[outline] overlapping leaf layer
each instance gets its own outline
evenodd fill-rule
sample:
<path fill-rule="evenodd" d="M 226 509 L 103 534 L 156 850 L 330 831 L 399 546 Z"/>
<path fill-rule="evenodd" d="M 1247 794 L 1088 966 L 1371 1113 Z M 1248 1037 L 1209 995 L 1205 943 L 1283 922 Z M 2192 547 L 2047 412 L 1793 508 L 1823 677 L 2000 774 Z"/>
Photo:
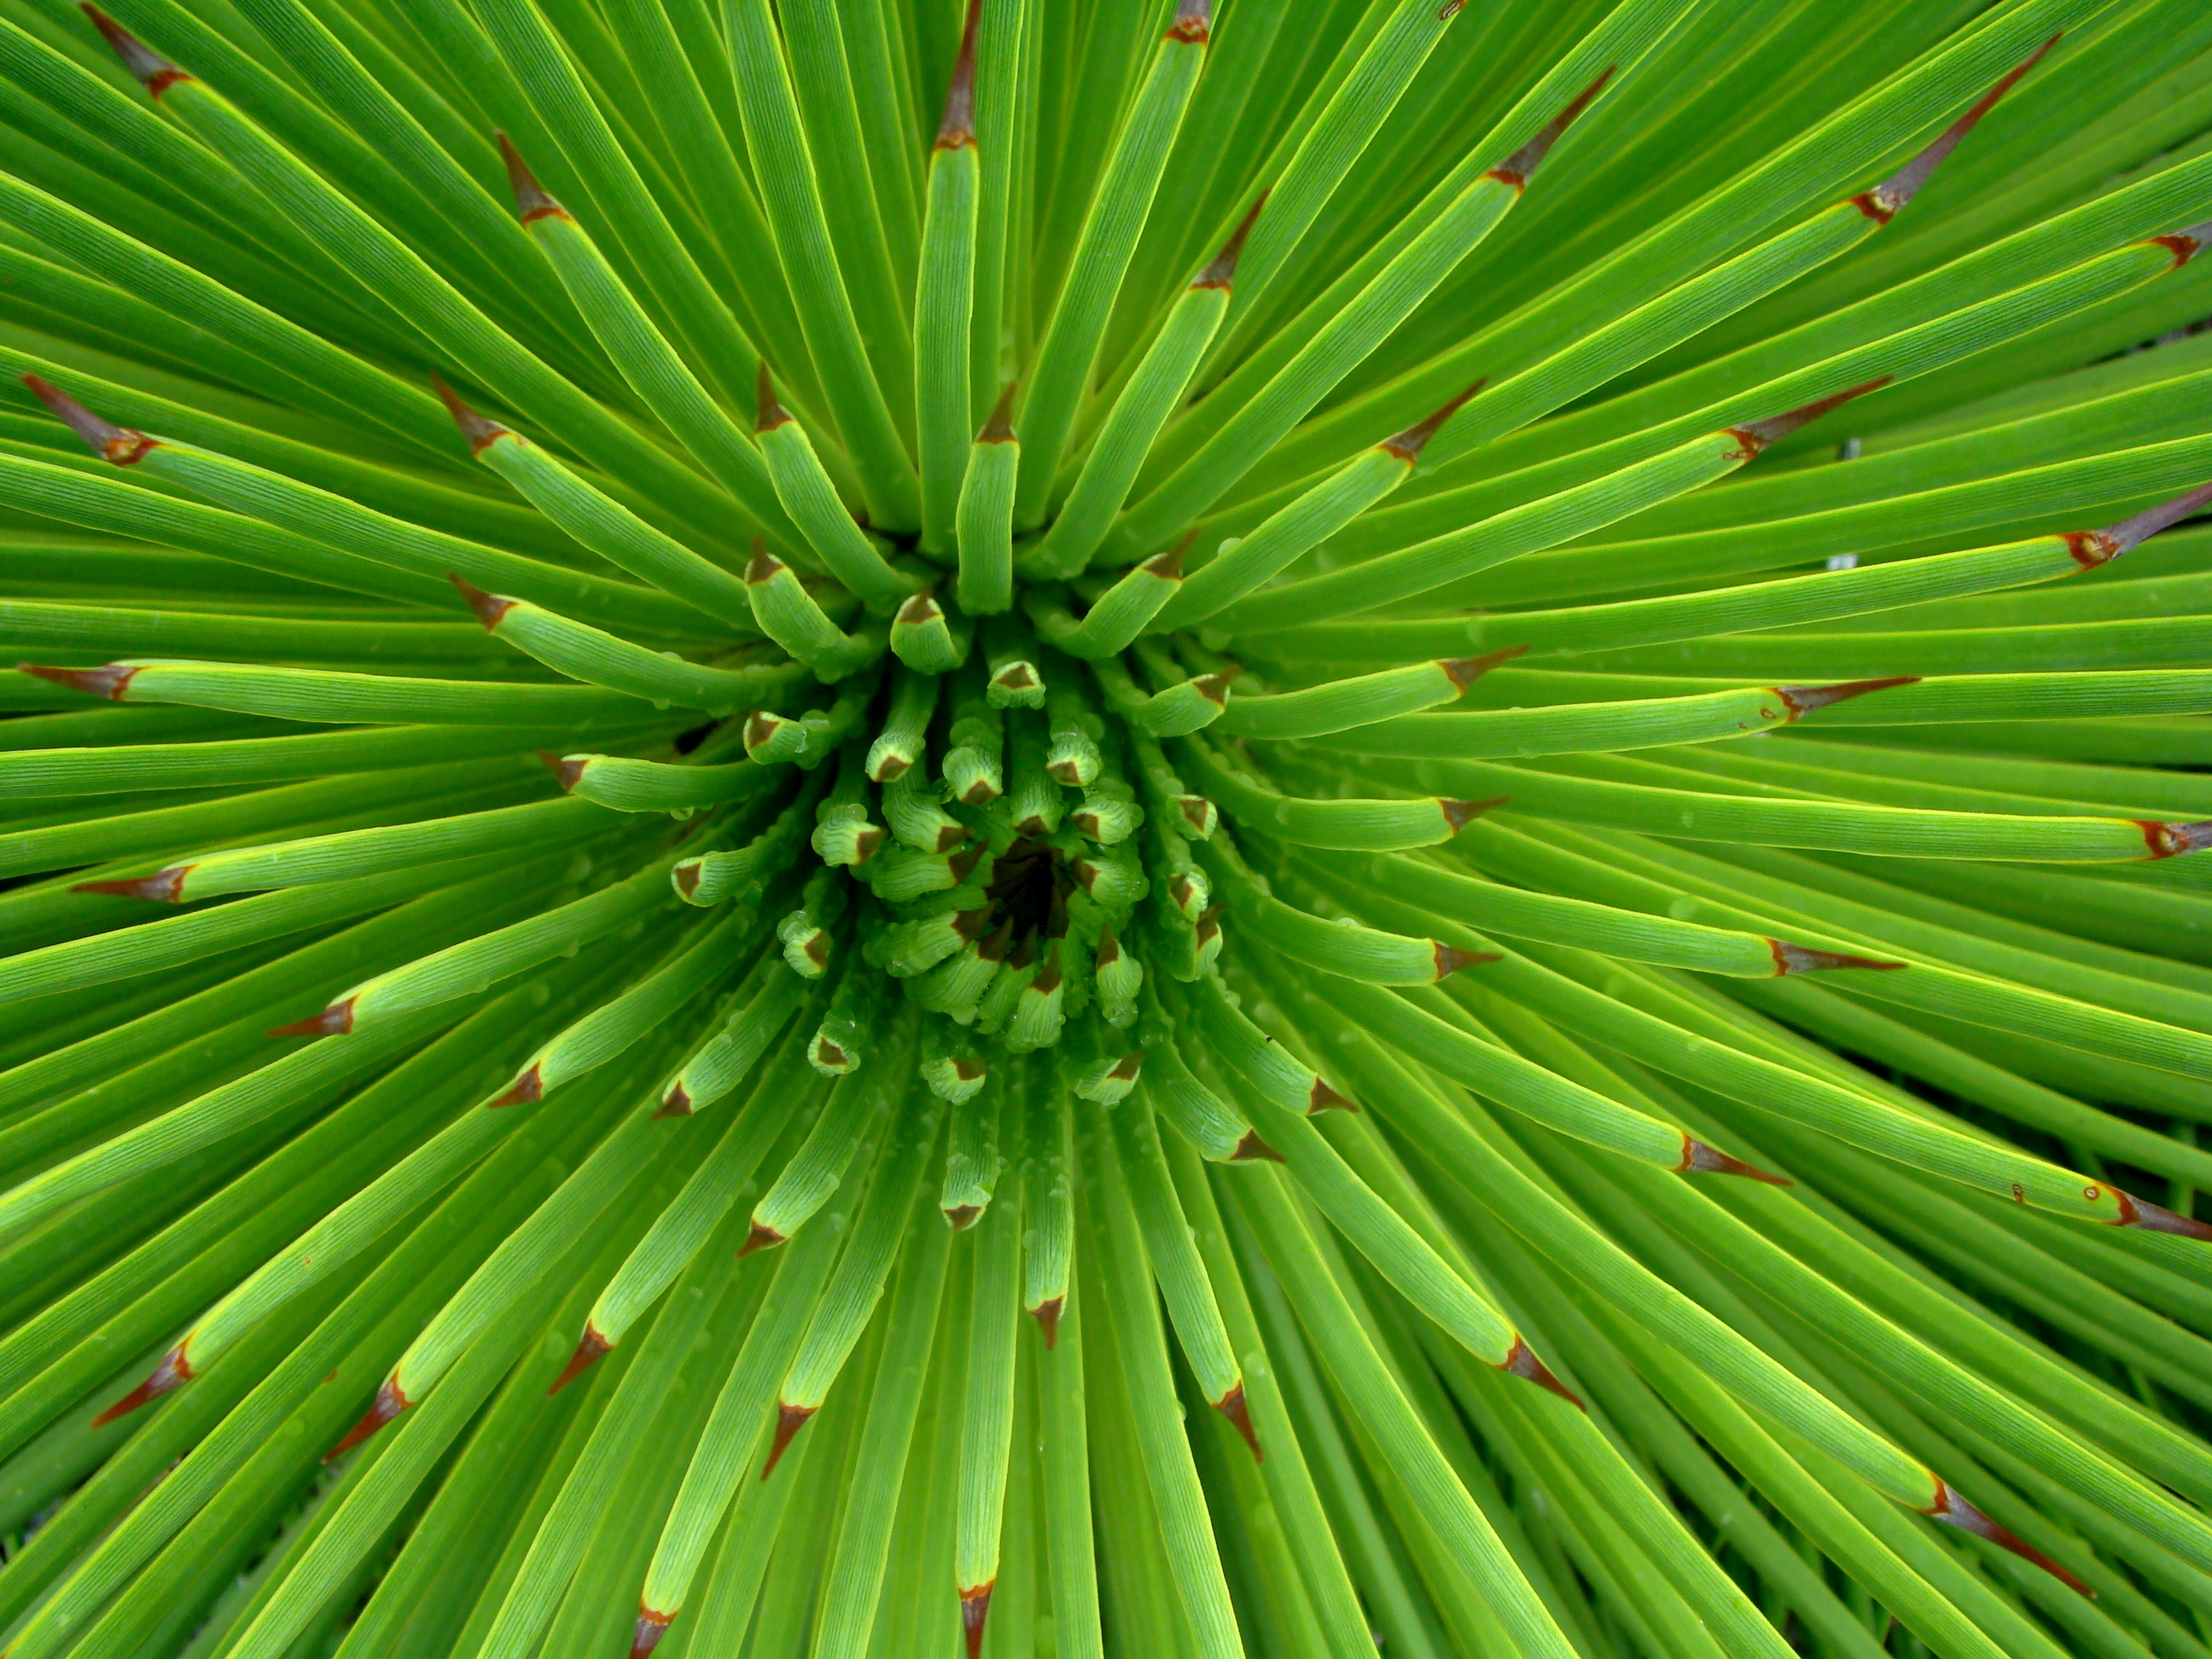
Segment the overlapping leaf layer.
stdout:
<path fill-rule="evenodd" d="M 0 1650 L 11 1659 L 1127 1656 L 2212 1659 L 2212 9 L 2180 0 L 0 0 Z"/>

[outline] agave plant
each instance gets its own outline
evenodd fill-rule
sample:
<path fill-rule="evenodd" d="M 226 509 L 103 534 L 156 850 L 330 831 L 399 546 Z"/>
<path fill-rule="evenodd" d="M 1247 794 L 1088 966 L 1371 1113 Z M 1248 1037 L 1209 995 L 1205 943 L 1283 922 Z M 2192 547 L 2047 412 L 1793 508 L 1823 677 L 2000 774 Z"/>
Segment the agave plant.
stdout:
<path fill-rule="evenodd" d="M 2211 781 L 2212 530 L 2173 528 L 2212 499 L 2212 13 L 2197 0 L 115 0 L 0 4 L 0 634 L 22 664 L 0 696 L 0 1648 L 9 1659 L 1154 1656 L 2046 1659 L 2212 1652 L 2212 1226 L 2193 1216 L 2212 1164 Z"/>

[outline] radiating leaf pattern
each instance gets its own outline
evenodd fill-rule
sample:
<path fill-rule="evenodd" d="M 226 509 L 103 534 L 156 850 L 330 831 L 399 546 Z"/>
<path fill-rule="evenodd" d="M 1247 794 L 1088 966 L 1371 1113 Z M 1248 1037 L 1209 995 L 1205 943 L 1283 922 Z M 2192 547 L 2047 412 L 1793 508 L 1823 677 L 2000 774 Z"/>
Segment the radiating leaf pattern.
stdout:
<path fill-rule="evenodd" d="M 2212 13 L 2197 0 L 3 0 L 0 45 L 0 1652 L 8 1659 L 1362 1659 L 2212 1657 Z"/>

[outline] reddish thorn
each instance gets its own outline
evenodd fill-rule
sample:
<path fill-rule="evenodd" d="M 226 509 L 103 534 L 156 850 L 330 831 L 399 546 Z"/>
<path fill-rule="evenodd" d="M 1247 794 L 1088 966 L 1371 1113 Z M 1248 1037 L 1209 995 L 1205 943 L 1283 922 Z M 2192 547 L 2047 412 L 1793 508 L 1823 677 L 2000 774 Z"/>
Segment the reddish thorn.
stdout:
<path fill-rule="evenodd" d="M 1448 421 L 1487 383 L 1487 375 L 1481 377 L 1425 418 L 1382 441 L 1379 447 L 1405 461 L 1410 466 L 1416 462 L 1426 444 Z"/>
<path fill-rule="evenodd" d="M 769 1478 L 797 1434 L 818 1408 L 811 1407 L 793 1407 L 779 1401 L 777 1419 L 771 1449 L 759 1477 L 763 1482 Z"/>
<path fill-rule="evenodd" d="M 1310 1116 L 1331 1109 L 1356 1111 L 1359 1109 L 1354 1103 L 1334 1090 L 1317 1074 L 1310 1091 L 1306 1113 Z"/>
<path fill-rule="evenodd" d="M 635 1623 L 629 1659 L 643 1659 L 657 1647 L 675 1616 L 674 1612 L 662 1613 L 641 1605 Z"/>
<path fill-rule="evenodd" d="M 961 39 L 951 80 L 945 112 L 933 147 L 940 151 L 975 145 L 974 103 L 976 39 L 983 0 L 969 0 Z"/>
<path fill-rule="evenodd" d="M 90 1427 L 101 1427 L 121 1418 L 192 1379 L 197 1375 L 186 1358 L 183 1342 L 172 1348 L 146 1379 L 92 1419 Z"/>
<path fill-rule="evenodd" d="M 2115 1188 L 2114 1194 L 2119 1202 L 2120 1215 L 2116 1225 L 2212 1242 L 2212 1224 L 2204 1223 Z"/>
<path fill-rule="evenodd" d="M 1788 709 L 1788 719 L 1793 722 L 1807 714 L 1855 697 L 1885 690 L 1918 683 L 1919 676 L 1898 676 L 1852 681 L 1821 686 L 1793 686 L 1771 688 Z"/>
<path fill-rule="evenodd" d="M 1436 940 L 1433 951 L 1437 980 L 1440 981 L 1462 969 L 1501 959 L 1498 953 L 1463 951 Z"/>
<path fill-rule="evenodd" d="M 1921 1512 L 1996 1544 L 2049 1572 L 2083 1596 L 2095 1600 L 2096 1592 L 2046 1554 L 2025 1542 L 2012 1532 L 1990 1520 L 1937 1476 L 1936 1503 Z"/>
<path fill-rule="evenodd" d="M 1249 1130 L 1232 1151 L 1226 1161 L 1232 1163 L 1260 1161 L 1287 1162 L 1285 1158 L 1261 1137 L 1256 1131 Z"/>
<path fill-rule="evenodd" d="M 2151 860 L 2159 860 L 2197 852 L 2212 845 L 2212 821 L 2185 823 L 2134 820 L 2141 830 Z"/>
<path fill-rule="evenodd" d="M 176 83 L 194 78 L 149 49 L 100 8 L 86 1 L 80 7 L 110 45 L 130 73 L 141 81 L 151 96 L 158 100 L 161 94 Z"/>
<path fill-rule="evenodd" d="M 570 1382 L 611 1350 L 613 1344 L 587 1321 L 586 1328 L 567 1364 L 546 1391 L 548 1398 L 556 1395 Z"/>
<path fill-rule="evenodd" d="M 1048 1351 L 1056 1346 L 1057 1333 L 1065 1303 L 1065 1296 L 1056 1296 L 1044 1299 L 1027 1310 L 1035 1318 L 1043 1333 Z"/>
<path fill-rule="evenodd" d="M 1212 0 L 1179 0 L 1176 18 L 1166 33 L 1165 40 L 1180 43 L 1204 46 L 1208 43 Z"/>
<path fill-rule="evenodd" d="M 340 1442 L 320 1460 L 326 1465 L 337 1461 L 378 1431 L 412 1404 L 398 1385 L 396 1375 L 387 1377 L 380 1387 L 372 1407 Z"/>
<path fill-rule="evenodd" d="M 694 1104 L 689 1093 L 680 1080 L 671 1085 L 660 1106 L 654 1115 L 655 1119 L 692 1115 L 694 1111 Z"/>
<path fill-rule="evenodd" d="M 1200 271 L 1189 286 L 1194 289 L 1214 289 L 1227 290 L 1232 286 L 1235 271 L 1248 238 L 1271 191 L 1271 186 L 1263 189 L 1214 258 Z"/>
<path fill-rule="evenodd" d="M 994 676 L 994 682 L 1011 692 L 1033 689 L 1038 683 L 1034 665 L 1026 660 L 1015 660 Z"/>
<path fill-rule="evenodd" d="M 1887 386 L 1895 377 L 1884 375 L 1781 414 L 1726 428 L 1724 433 L 1739 440 L 1739 459 L 1747 462 L 1771 444 L 1845 403 Z"/>
<path fill-rule="evenodd" d="M 1435 798 L 1454 836 L 1462 830 L 1468 822 L 1510 802 L 1510 796 L 1478 799 L 1465 799 L 1451 798 Z"/>
<path fill-rule="evenodd" d="M 988 1612 L 995 1580 L 974 1588 L 963 1588 L 958 1591 L 963 1636 L 967 1659 L 981 1659 Z"/>
<path fill-rule="evenodd" d="M 90 696 L 122 702 L 126 687 L 138 669 L 113 664 L 90 669 L 62 668 L 20 661 L 16 670 Z"/>
<path fill-rule="evenodd" d="M 507 168 L 520 219 L 525 225 L 548 217 L 569 218 L 560 203 L 544 191 L 504 131 L 497 131 L 495 136 Z"/>
<path fill-rule="evenodd" d="M 460 593 L 471 610 L 488 631 L 495 630 L 501 619 L 519 602 L 511 599 L 488 593 L 450 570 L 446 573 L 448 580 Z"/>
<path fill-rule="evenodd" d="M 968 1231 L 975 1225 L 982 1212 L 982 1206 L 966 1204 L 944 1207 L 942 1212 L 948 1224 L 955 1232 Z"/>
<path fill-rule="evenodd" d="M 1251 1418 L 1244 1384 L 1240 1378 L 1219 1399 L 1210 1403 L 1224 1416 L 1245 1440 L 1256 1462 L 1264 1462 L 1265 1455 Z"/>
<path fill-rule="evenodd" d="M 2150 244 L 2166 248 L 2173 255 L 2168 270 L 2185 265 L 2212 238 L 2212 220 L 2191 226 L 2179 232 L 2159 235 L 2148 239 Z"/>
<path fill-rule="evenodd" d="M 316 1036 L 348 1034 L 352 1030 L 354 1020 L 354 999 L 349 997 L 329 1006 L 320 1012 L 301 1020 L 270 1030 L 267 1035 L 272 1037 L 301 1036 Z"/>
<path fill-rule="evenodd" d="M 765 549 L 764 538 L 756 536 L 751 556 L 743 578 L 749 585 L 771 580 L 787 568 L 784 562 Z"/>
<path fill-rule="evenodd" d="M 790 422 L 793 418 L 788 410 L 780 404 L 775 392 L 772 370 L 764 357 L 757 368 L 756 433 L 766 433 Z"/>
<path fill-rule="evenodd" d="M 1589 106 L 1613 75 L 1618 65 L 1610 65 L 1523 146 L 1486 174 L 1519 190 L 1524 188 L 1529 177 L 1573 121 Z"/>
<path fill-rule="evenodd" d="M 1183 578 L 1184 566 L 1188 553 L 1198 532 L 1193 528 L 1172 549 L 1156 555 L 1143 562 L 1142 568 L 1154 576 L 1180 583 Z"/>
<path fill-rule="evenodd" d="M 20 380 L 97 455 L 119 468 L 135 464 L 160 444 L 136 429 L 116 426 L 98 416 L 39 375 L 27 373 Z"/>
<path fill-rule="evenodd" d="M 757 1251 L 775 1247 L 787 1241 L 788 1236 L 756 1219 L 752 1224 L 749 1236 L 736 1255 L 739 1261 Z"/>
<path fill-rule="evenodd" d="M 534 751 L 538 758 L 555 776 L 565 793 L 572 792 L 582 777 L 591 760 L 597 757 L 590 755 L 563 757 L 539 748 Z"/>
<path fill-rule="evenodd" d="M 1742 1176 L 1765 1183 L 1781 1186 L 1795 1186 L 1794 1181 L 1744 1162 L 1684 1134 L 1682 1159 L 1674 1168 L 1678 1173 L 1713 1173 Z"/>
<path fill-rule="evenodd" d="M 1210 838 L 1218 823 L 1218 812 L 1212 802 L 1205 797 L 1188 794 L 1175 797 L 1176 804 L 1184 818 L 1201 838 Z"/>
<path fill-rule="evenodd" d="M 1498 1367 L 1501 1370 L 1534 1382 L 1566 1400 L 1577 1408 L 1587 1412 L 1587 1407 L 1581 1398 L 1564 1385 L 1534 1354 L 1523 1338 L 1517 1334 L 1506 1358 Z"/>
<path fill-rule="evenodd" d="M 133 897 L 172 904 L 182 902 L 181 890 L 187 874 L 195 866 L 189 864 L 169 866 L 143 878 L 98 880 L 73 884 L 71 891 Z"/>
<path fill-rule="evenodd" d="M 543 1081 L 540 1066 L 534 1062 L 520 1074 L 506 1091 L 486 1103 L 486 1109 L 496 1109 L 519 1103 L 535 1103 L 543 1097 Z"/>
<path fill-rule="evenodd" d="M 499 437 L 511 435 L 511 429 L 476 412 L 455 392 L 441 375 L 433 373 L 430 377 L 432 387 L 446 405 L 474 454 L 479 454 Z"/>
<path fill-rule="evenodd" d="M 696 859 L 680 862 L 672 872 L 674 885 L 679 895 L 688 900 L 696 894 L 703 873 L 703 860 Z"/>
<path fill-rule="evenodd" d="M 1470 685 L 1492 670 L 1523 654 L 1528 647 L 1525 645 L 1516 645 L 1470 657 L 1437 659 L 1437 665 L 1443 670 L 1458 690 L 1464 692 Z"/>
<path fill-rule="evenodd" d="M 1775 938 L 1767 939 L 1775 963 L 1777 976 L 1808 972 L 1850 969 L 1883 970 L 1899 969 L 1907 966 L 1906 963 L 1800 946 Z"/>
<path fill-rule="evenodd" d="M 1974 106 L 1901 168 L 1872 190 L 1851 198 L 1853 204 L 1879 224 L 1885 224 L 1911 201 L 1954 149 L 2026 74 L 2057 44 L 2062 34 L 2055 33 L 2033 53 L 1996 82 Z"/>
<path fill-rule="evenodd" d="M 976 443 L 1000 443 L 1015 441 L 1016 438 L 1011 418 L 1019 380 L 1011 380 L 1007 384 L 975 440 Z"/>
<path fill-rule="evenodd" d="M 2166 529 L 2186 519 L 2212 501 L 2212 483 L 2207 483 L 2185 494 L 2142 511 L 2100 531 L 2073 533 L 2062 538 L 2077 562 L 2091 567 L 2115 558 Z"/>

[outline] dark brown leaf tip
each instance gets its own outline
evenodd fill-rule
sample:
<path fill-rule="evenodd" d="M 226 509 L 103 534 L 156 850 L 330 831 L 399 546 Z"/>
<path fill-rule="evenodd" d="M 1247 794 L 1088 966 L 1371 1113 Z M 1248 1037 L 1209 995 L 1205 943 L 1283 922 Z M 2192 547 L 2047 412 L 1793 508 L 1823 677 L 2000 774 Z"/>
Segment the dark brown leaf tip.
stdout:
<path fill-rule="evenodd" d="M 974 116 L 976 40 L 983 0 L 970 0 L 949 87 L 945 112 L 933 147 L 939 151 L 973 146 L 975 143 Z"/>
<path fill-rule="evenodd" d="M 1244 1384 L 1241 1379 L 1228 1389 L 1219 1399 L 1210 1402 L 1237 1430 L 1247 1443 L 1255 1462 L 1264 1462 L 1265 1455 L 1251 1417 Z"/>
<path fill-rule="evenodd" d="M 673 1611 L 663 1613 L 641 1606 L 635 1620 L 629 1659 L 644 1659 L 654 1650 L 665 1633 L 675 1615 Z"/>
<path fill-rule="evenodd" d="M 1899 170 L 1874 189 L 1850 198 L 1854 205 L 1879 224 L 1885 224 L 1914 198 L 1944 160 L 2003 97 L 2058 41 L 2062 33 L 2054 33 L 2036 52 L 1997 82 L 1980 100 Z"/>
<path fill-rule="evenodd" d="M 2212 845 L 2212 820 L 2185 823 L 2135 820 L 2142 832 L 2150 860 L 2160 860 L 2198 852 Z"/>
<path fill-rule="evenodd" d="M 2212 503 L 2212 482 L 2152 507 L 2100 531 L 2069 533 L 2061 538 L 2077 562 L 2088 568 L 2111 561 Z"/>
<path fill-rule="evenodd" d="M 125 690 L 138 669 L 113 664 L 94 668 L 73 669 L 19 661 L 16 670 L 89 696 L 118 702 L 125 701 Z"/>
<path fill-rule="evenodd" d="M 1261 1161 L 1287 1163 L 1287 1159 L 1260 1136 L 1256 1131 L 1249 1130 L 1233 1150 L 1226 1161 L 1231 1163 L 1245 1163 Z"/>
<path fill-rule="evenodd" d="M 1044 1299 L 1029 1309 L 1028 1312 L 1037 1322 L 1043 1334 L 1048 1350 L 1056 1347 L 1057 1332 L 1065 1305 L 1065 1296 L 1055 1296 Z"/>
<path fill-rule="evenodd" d="M 560 203 L 544 189 L 503 130 L 495 134 L 507 171 L 520 221 L 526 225 L 549 217 L 566 219 L 570 216 Z"/>
<path fill-rule="evenodd" d="M 500 1109 L 515 1104 L 535 1103 L 542 1098 L 544 1087 L 541 1066 L 535 1061 L 520 1074 L 505 1091 L 486 1103 L 486 1109 Z"/>
<path fill-rule="evenodd" d="M 944 611 L 934 599 L 933 591 L 926 588 L 913 594 L 901 605 L 894 618 L 895 625 L 908 628 L 921 628 L 943 620 Z"/>
<path fill-rule="evenodd" d="M 2172 256 L 2168 270 L 2185 265 L 2212 240 L 2212 221 L 2205 221 L 2179 231 L 2147 239 L 2150 244 L 2166 249 Z"/>
<path fill-rule="evenodd" d="M 1726 428 L 1726 434 L 1738 440 L 1740 460 L 1749 462 L 1766 447 L 1841 405 L 1889 385 L 1895 377 L 1883 375 L 1781 414 Z"/>
<path fill-rule="evenodd" d="M 1857 680 L 1819 686 L 1793 686 L 1771 688 L 1786 708 L 1790 722 L 1838 702 L 1875 692 L 1918 683 L 1919 676 L 1895 676 Z"/>
<path fill-rule="evenodd" d="M 1241 670 L 1231 667 L 1194 678 L 1188 682 L 1202 697 L 1219 707 L 1226 707 L 1230 689 Z"/>
<path fill-rule="evenodd" d="M 328 1006 L 319 1013 L 293 1023 L 270 1029 L 267 1034 L 270 1037 L 315 1036 L 349 1034 L 354 1025 L 354 999 L 348 997 Z"/>
<path fill-rule="evenodd" d="M 1467 823 L 1491 811 L 1509 805 L 1510 796 L 1477 799 L 1437 797 L 1436 801 L 1454 835 L 1463 830 Z"/>
<path fill-rule="evenodd" d="M 748 1237 L 737 1253 L 737 1259 L 741 1260 L 760 1250 L 775 1248 L 787 1242 L 787 1235 L 756 1219 L 752 1224 Z"/>
<path fill-rule="evenodd" d="M 1012 380 L 1008 382 L 975 440 L 978 444 L 994 444 L 1018 441 L 1012 422 L 1012 416 L 1019 381 Z"/>
<path fill-rule="evenodd" d="M 83 0 L 81 8 L 131 74 L 143 83 L 151 96 L 157 99 L 172 86 L 194 78 L 153 51 L 97 5 Z"/>
<path fill-rule="evenodd" d="M 1188 552 L 1199 532 L 1194 528 L 1186 533 L 1175 546 L 1146 560 L 1140 568 L 1152 575 L 1179 583 L 1183 580 L 1185 564 Z"/>
<path fill-rule="evenodd" d="M 184 1344 L 179 1343 L 167 1352 L 148 1377 L 94 1418 L 89 1426 L 98 1428 L 113 1422 L 192 1379 L 197 1375 L 185 1358 Z"/>
<path fill-rule="evenodd" d="M 771 1448 L 759 1478 L 764 1481 L 769 1477 L 797 1434 L 818 1408 L 814 1407 L 792 1406 L 778 1401 L 778 1414 Z"/>
<path fill-rule="evenodd" d="M 2048 1572 L 2085 1597 L 2095 1599 L 2096 1592 L 2056 1561 L 1988 1517 L 1937 1477 L 1936 1502 L 1922 1513 L 1998 1545 Z"/>
<path fill-rule="evenodd" d="M 1533 1382 L 1565 1399 L 1579 1409 L 1587 1412 L 1587 1407 L 1582 1399 L 1563 1383 L 1534 1354 L 1523 1338 L 1517 1334 L 1506 1358 L 1497 1368 L 1510 1374 Z"/>
<path fill-rule="evenodd" d="M 1905 963 L 1801 946 L 1777 939 L 1767 939 L 1776 965 L 1776 975 L 1849 969 L 1883 970 L 1899 969 L 1909 965 Z"/>
<path fill-rule="evenodd" d="M 96 454 L 118 467 L 132 465 L 160 443 L 135 429 L 116 426 L 94 414 L 42 377 L 28 372 L 21 377 L 21 382 Z"/>
<path fill-rule="evenodd" d="M 1433 951 L 1437 980 L 1440 981 L 1463 969 L 1500 960 L 1498 953 L 1461 950 L 1438 941 L 1434 943 Z"/>
<path fill-rule="evenodd" d="M 764 434 L 790 422 L 793 418 L 787 409 L 781 405 L 776 396 L 771 367 L 763 358 L 757 368 L 756 432 Z"/>
<path fill-rule="evenodd" d="M 449 570 L 447 576 L 487 630 L 495 630 L 501 621 L 517 602 L 514 599 L 489 593 L 471 584 L 457 574 Z"/>
<path fill-rule="evenodd" d="M 995 1580 L 978 1586 L 962 1588 L 958 1593 L 966 1659 L 981 1659 L 991 1601 Z"/>
<path fill-rule="evenodd" d="M 1317 1074 L 1310 1090 L 1306 1111 L 1309 1117 L 1328 1109 L 1359 1110 L 1353 1102 L 1336 1091 Z"/>
<path fill-rule="evenodd" d="M 1491 671 L 1523 654 L 1528 647 L 1524 645 L 1517 645 L 1469 657 L 1437 659 L 1437 665 L 1462 693 Z"/>
<path fill-rule="evenodd" d="M 763 538 L 756 535 L 751 556 L 743 578 L 749 585 L 767 582 L 774 580 L 788 568 L 781 560 L 767 550 Z"/>
<path fill-rule="evenodd" d="M 70 891 L 137 898 L 172 904 L 181 902 L 184 881 L 193 865 L 188 863 L 169 866 L 145 878 L 94 880 L 73 884 Z"/>
<path fill-rule="evenodd" d="M 1795 1186 L 1794 1180 L 1756 1167 L 1684 1134 L 1682 1159 L 1674 1168 L 1679 1173 L 1712 1173 L 1741 1176 L 1777 1186 Z"/>
<path fill-rule="evenodd" d="M 511 435 L 511 429 L 474 411 L 455 392 L 441 375 L 434 373 L 430 377 L 431 385 L 453 416 L 473 454 L 479 454 L 500 437 Z"/>
<path fill-rule="evenodd" d="M 1618 65 L 1609 65 L 1527 143 L 1486 175 L 1519 190 L 1524 188 L 1528 179 L 1571 124 L 1587 109 L 1613 75 Z"/>
<path fill-rule="evenodd" d="M 1425 445 L 1447 422 L 1486 385 L 1489 377 L 1486 374 L 1420 421 L 1382 441 L 1379 447 L 1405 461 L 1409 466 L 1416 463 Z"/>
<path fill-rule="evenodd" d="M 1186 44 L 1206 45 L 1209 39 L 1212 9 L 1212 0 L 1179 0 L 1176 16 L 1166 33 L 1167 40 Z"/>
<path fill-rule="evenodd" d="M 400 1389 L 395 1374 L 384 1379 L 368 1411 L 321 1460 L 325 1465 L 336 1462 L 377 1432 L 413 1403 Z"/>
<path fill-rule="evenodd" d="M 578 1376 L 612 1350 L 613 1343 L 588 1322 L 575 1349 L 562 1371 L 545 1391 L 548 1398 L 557 1395 Z"/>
<path fill-rule="evenodd" d="M 654 1115 L 655 1119 L 693 1115 L 694 1104 L 688 1091 L 680 1080 L 671 1085 Z"/>
<path fill-rule="evenodd" d="M 2114 1188 L 2120 1212 L 2116 1225 L 2212 1242 L 2212 1225 Z"/>
<path fill-rule="evenodd" d="M 1245 245 L 1271 191 L 1272 186 L 1262 190 L 1212 260 L 1206 265 L 1190 284 L 1191 288 L 1226 290 L 1231 288 L 1236 270 Z"/>
<path fill-rule="evenodd" d="M 1032 690 L 1040 683 L 1035 665 L 1025 659 L 1017 659 L 1008 663 L 992 676 L 991 683 L 1006 690 L 1017 692 Z"/>
<path fill-rule="evenodd" d="M 580 754 L 563 757 L 539 748 L 534 751 L 536 757 L 553 775 L 565 793 L 572 793 L 592 760 L 599 757 L 591 754 Z"/>

